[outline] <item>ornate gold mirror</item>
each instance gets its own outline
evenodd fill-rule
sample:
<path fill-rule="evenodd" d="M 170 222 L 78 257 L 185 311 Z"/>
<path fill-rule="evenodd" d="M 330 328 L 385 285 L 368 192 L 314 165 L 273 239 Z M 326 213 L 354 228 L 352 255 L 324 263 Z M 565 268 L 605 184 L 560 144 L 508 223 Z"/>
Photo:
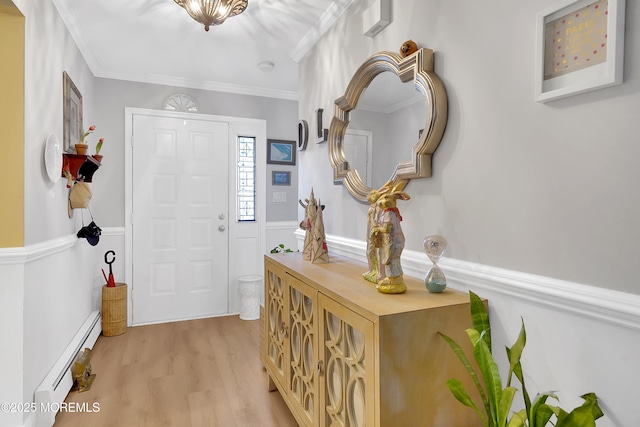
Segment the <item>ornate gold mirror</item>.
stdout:
<path fill-rule="evenodd" d="M 334 183 L 342 183 L 356 200 L 367 204 L 367 196 L 372 189 L 379 188 L 387 181 L 397 181 L 431 176 L 431 157 L 440 143 L 447 122 L 447 95 L 441 80 L 433 70 L 433 50 L 421 49 L 406 58 L 392 52 L 380 52 L 367 59 L 354 74 L 343 96 L 335 100 L 335 113 L 329 129 L 329 154 L 334 173 Z"/>

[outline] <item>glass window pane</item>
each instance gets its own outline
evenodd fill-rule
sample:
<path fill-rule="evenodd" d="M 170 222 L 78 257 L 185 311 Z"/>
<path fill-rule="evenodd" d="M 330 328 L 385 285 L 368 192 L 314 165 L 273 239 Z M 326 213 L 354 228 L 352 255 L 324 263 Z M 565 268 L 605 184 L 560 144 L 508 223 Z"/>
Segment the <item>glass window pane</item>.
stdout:
<path fill-rule="evenodd" d="M 238 138 L 238 144 L 237 186 L 237 221 L 255 221 L 255 166 L 255 137 L 244 137 L 242 136 Z"/>

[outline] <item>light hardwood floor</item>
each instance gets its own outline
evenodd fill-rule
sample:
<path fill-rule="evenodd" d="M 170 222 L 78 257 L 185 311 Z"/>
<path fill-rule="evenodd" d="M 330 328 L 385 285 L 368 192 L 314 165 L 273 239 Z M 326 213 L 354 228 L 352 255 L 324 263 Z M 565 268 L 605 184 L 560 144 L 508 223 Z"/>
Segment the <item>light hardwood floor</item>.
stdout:
<path fill-rule="evenodd" d="M 174 426 L 181 427 L 217 426 L 226 427 L 296 427 L 297 423 L 278 392 L 267 392 L 267 375 L 263 370 L 259 358 L 259 321 L 243 321 L 237 316 L 220 317 L 129 328 L 125 334 L 113 337 L 100 336 L 94 347 L 91 363 L 93 372 L 97 375 L 91 390 L 81 393 L 74 391 L 68 395 L 66 402 L 88 403 L 90 408 L 94 401 L 99 404 L 99 412 L 59 412 L 54 427 L 92 426 L 117 427 L 141 426 L 150 427 Z"/>

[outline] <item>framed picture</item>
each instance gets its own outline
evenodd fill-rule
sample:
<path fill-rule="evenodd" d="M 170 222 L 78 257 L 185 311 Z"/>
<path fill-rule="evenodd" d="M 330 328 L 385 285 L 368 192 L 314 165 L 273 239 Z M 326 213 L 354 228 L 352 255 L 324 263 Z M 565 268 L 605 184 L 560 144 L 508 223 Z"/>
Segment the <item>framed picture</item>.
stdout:
<path fill-rule="evenodd" d="M 296 141 L 272 140 L 267 139 L 267 163 L 271 164 L 292 165 L 296 165 Z"/>
<path fill-rule="evenodd" d="M 536 79 L 536 101 L 543 102 L 619 84 L 623 82 L 624 30 L 624 16 L 625 0 L 565 0 L 537 14 Z"/>
<path fill-rule="evenodd" d="M 79 140 L 82 134 L 83 126 L 83 112 L 82 97 L 79 91 L 67 73 L 63 71 L 63 151 L 67 152 L 68 148 L 75 145 Z"/>
<path fill-rule="evenodd" d="M 290 186 L 291 184 L 291 172 L 285 171 L 272 171 L 272 185 L 277 185 Z"/>

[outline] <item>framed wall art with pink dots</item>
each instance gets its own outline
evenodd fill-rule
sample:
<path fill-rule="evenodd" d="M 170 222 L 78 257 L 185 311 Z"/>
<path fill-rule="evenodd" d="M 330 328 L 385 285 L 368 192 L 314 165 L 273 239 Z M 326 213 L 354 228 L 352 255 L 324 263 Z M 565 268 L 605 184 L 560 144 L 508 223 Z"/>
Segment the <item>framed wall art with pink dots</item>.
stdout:
<path fill-rule="evenodd" d="M 565 0 L 550 8 L 538 13 L 536 19 L 537 30 L 535 95 L 538 102 L 545 102 L 623 83 L 625 0 Z"/>

